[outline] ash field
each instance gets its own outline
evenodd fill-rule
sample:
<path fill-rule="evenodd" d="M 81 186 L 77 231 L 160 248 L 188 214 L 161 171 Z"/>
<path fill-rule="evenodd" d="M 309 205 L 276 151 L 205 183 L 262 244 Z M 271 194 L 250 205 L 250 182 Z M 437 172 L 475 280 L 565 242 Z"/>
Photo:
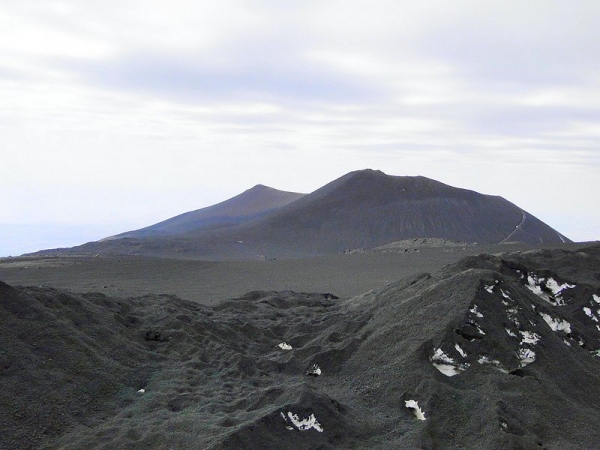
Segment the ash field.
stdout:
<path fill-rule="evenodd" d="M 410 448 L 437 449 L 592 449 L 600 443 L 600 243 L 575 243 L 506 200 L 452 188 L 422 178 L 396 177 L 362 170 L 339 179 L 310 195 L 284 194 L 263 189 L 212 210 L 199 210 L 143 230 L 70 249 L 52 249 L 0 262 L 0 448 L 13 449 L 148 449 L 387 449 Z M 296 239 L 288 239 L 298 215 L 310 218 L 296 224 Z M 472 225 L 468 234 L 458 220 Z"/>

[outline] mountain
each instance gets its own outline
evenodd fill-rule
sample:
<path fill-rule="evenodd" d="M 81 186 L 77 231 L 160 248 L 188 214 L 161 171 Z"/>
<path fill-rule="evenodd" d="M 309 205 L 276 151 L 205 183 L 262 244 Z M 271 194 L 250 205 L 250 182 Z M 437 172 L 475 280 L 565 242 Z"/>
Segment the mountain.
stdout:
<path fill-rule="evenodd" d="M 513 240 L 528 243 L 564 242 L 569 240 L 532 215 L 501 197 L 485 195 L 472 191 L 457 188 L 423 177 L 411 177 L 389 176 L 380 171 L 364 170 L 350 173 L 257 221 L 239 230 L 240 239 L 257 242 L 257 248 L 264 248 L 264 252 L 291 256 L 301 254 L 335 253 L 350 249 L 362 247 L 370 248 L 409 238 L 440 238 L 467 242 L 494 243 Z"/>
<path fill-rule="evenodd" d="M 170 296 L 149 295 L 137 298 L 116 298 L 96 293 L 81 294 L 44 287 L 14 287 L 0 282 L 0 382 L 0 448 L 229 449 L 306 449 L 367 448 L 377 450 L 405 448 L 444 449 L 484 448 L 497 449 L 596 449 L 600 438 L 600 245 L 568 251 L 560 249 L 511 254 L 470 256 L 435 273 L 423 273 L 347 300 L 328 293 L 256 291 L 209 307 Z"/>
<path fill-rule="evenodd" d="M 259 184 L 230 199 L 215 205 L 182 214 L 158 223 L 138 230 L 126 232 L 106 239 L 107 240 L 123 238 L 142 238 L 180 234 L 209 227 L 217 228 L 234 225 L 255 219 L 302 197 L 305 194 L 283 191 Z"/>
<path fill-rule="evenodd" d="M 244 216 L 245 194 L 226 202 L 225 210 L 236 213 L 225 220 L 219 205 L 183 215 L 141 231 L 122 235 L 122 239 L 87 244 L 71 249 L 66 253 L 99 254 L 141 254 L 159 256 L 218 259 L 246 259 L 307 256 L 339 253 L 348 249 L 376 247 L 398 241 L 417 238 L 434 238 L 484 244 L 514 241 L 529 243 L 552 243 L 569 242 L 567 238 L 529 213 L 499 196 L 484 195 L 473 191 L 452 187 L 424 177 L 390 176 L 380 171 L 360 170 L 346 175 L 307 195 L 285 193 L 285 204 Z M 249 211 L 255 212 L 258 208 L 250 206 Z M 296 195 L 297 200 L 291 201 L 292 195 Z"/>

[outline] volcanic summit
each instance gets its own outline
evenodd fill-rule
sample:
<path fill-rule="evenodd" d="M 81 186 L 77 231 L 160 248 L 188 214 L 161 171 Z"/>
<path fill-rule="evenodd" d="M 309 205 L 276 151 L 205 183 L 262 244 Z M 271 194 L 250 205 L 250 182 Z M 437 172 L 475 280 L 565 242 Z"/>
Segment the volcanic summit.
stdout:
<path fill-rule="evenodd" d="M 567 238 L 528 212 L 501 197 L 481 194 L 474 191 L 454 187 L 420 176 L 391 176 L 375 170 L 362 170 L 349 173 L 306 195 L 280 191 L 263 186 L 258 186 L 218 205 L 183 214 L 151 226 L 60 252 L 74 254 L 133 254 L 200 259 L 251 259 L 312 256 L 339 253 L 349 249 L 377 247 L 402 240 L 420 238 L 436 238 L 470 243 L 491 244 L 507 242 L 538 243 L 571 242 Z"/>

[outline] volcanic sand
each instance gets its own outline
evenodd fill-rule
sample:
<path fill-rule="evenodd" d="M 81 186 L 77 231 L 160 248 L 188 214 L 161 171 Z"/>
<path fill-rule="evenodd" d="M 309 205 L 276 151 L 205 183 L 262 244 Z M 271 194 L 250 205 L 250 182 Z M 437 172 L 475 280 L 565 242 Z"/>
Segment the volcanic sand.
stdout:
<path fill-rule="evenodd" d="M 330 292 L 342 298 L 348 298 L 386 285 L 408 276 L 424 272 L 433 272 L 468 255 L 522 251 L 540 248 L 578 248 L 584 244 L 548 244 L 542 245 L 520 244 L 480 245 L 430 244 L 415 240 L 393 250 L 358 250 L 350 254 L 341 254 L 317 257 L 260 261 L 205 261 L 134 256 L 62 257 L 21 257 L 0 259 L 0 280 L 12 285 L 47 286 L 78 292 L 97 292 L 120 297 L 126 297 L 150 294 L 168 294 L 207 305 L 257 290 L 267 290 L 307 292 Z"/>
<path fill-rule="evenodd" d="M 600 246 L 575 244 L 558 249 L 459 259 L 468 254 L 512 249 L 506 246 L 457 249 L 421 247 L 419 252 L 361 253 L 306 260 L 213 263 L 142 258 L 14 258 L 2 260 L 0 279 L 11 284 L 32 284 L 27 288 L 0 284 L 0 448 L 101 448 L 110 449 L 187 448 L 210 449 L 457 448 L 592 449 L 600 440 L 600 331 L 597 327 L 600 311 Z M 275 292 L 281 287 L 352 295 L 374 289 L 345 301 L 327 293 Z M 565 294 L 552 294 L 552 283 L 563 286 Z M 63 284 L 72 291 L 39 285 Z M 424 421 L 415 413 L 414 404 L 423 409 Z M 186 300 L 158 293 L 183 293 Z M 135 293 L 154 292 L 142 297 L 128 298 Z M 262 291 L 238 295 L 255 287 Z"/>

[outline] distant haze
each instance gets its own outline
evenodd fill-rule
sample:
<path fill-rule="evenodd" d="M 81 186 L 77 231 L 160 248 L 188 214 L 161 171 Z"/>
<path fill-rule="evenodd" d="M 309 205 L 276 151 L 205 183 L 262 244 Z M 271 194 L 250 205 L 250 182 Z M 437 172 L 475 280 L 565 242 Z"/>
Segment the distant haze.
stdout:
<path fill-rule="evenodd" d="M 353 170 L 372 168 L 393 175 L 422 175 L 450 185 L 504 197 L 575 241 L 600 240 L 600 58 L 600 3 L 587 1 L 563 2 L 472 1 L 456 2 L 331 1 L 279 2 L 269 1 L 195 2 L 176 0 L 170 2 L 5 0 L 0 15 L 0 256 L 76 244 L 144 227 L 180 214 L 217 204 L 260 183 L 284 191 L 308 193 Z"/>

